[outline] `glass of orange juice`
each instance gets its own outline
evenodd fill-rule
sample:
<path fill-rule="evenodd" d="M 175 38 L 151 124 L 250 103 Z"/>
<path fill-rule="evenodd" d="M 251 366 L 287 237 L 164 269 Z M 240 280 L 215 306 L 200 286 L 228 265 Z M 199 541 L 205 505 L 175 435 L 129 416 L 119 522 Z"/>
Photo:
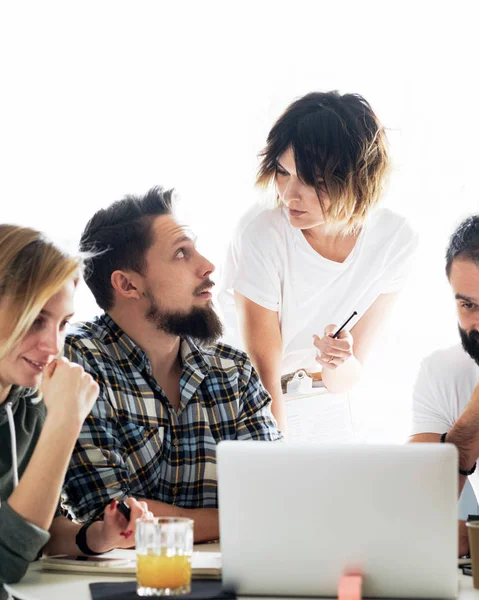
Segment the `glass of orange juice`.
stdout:
<path fill-rule="evenodd" d="M 192 572 L 191 563 L 193 547 L 193 520 L 182 518 L 167 518 L 158 517 L 149 520 L 137 519 L 136 526 L 137 586 L 137 594 L 141 596 L 166 596 L 183 594 L 191 592 L 191 576 Z"/>

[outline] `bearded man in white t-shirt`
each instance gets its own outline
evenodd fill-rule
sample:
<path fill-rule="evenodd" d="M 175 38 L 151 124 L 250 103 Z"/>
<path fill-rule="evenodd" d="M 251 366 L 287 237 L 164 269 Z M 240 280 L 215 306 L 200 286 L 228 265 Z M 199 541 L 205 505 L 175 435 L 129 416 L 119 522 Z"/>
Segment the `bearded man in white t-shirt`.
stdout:
<path fill-rule="evenodd" d="M 462 344 L 436 351 L 426 358 L 422 363 L 413 394 L 413 427 L 410 442 L 445 442 L 455 444 L 459 452 L 459 493 L 462 492 L 467 476 L 479 501 L 479 468 L 476 472 L 476 463 L 479 457 L 479 214 L 465 220 L 452 235 L 446 254 L 446 272 L 456 299 L 459 331 Z M 464 522 L 459 521 L 459 554 L 465 554 L 468 550 L 467 534 Z"/>

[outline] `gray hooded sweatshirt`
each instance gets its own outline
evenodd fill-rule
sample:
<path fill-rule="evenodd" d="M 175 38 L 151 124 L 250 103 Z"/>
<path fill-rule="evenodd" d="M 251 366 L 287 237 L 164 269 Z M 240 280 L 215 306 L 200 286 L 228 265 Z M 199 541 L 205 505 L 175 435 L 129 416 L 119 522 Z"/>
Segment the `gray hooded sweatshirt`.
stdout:
<path fill-rule="evenodd" d="M 41 550 L 49 540 L 50 536 L 48 532 L 25 520 L 8 505 L 7 501 L 14 488 L 14 467 L 13 440 L 10 430 L 7 406 L 10 402 L 15 432 L 18 479 L 21 477 L 33 453 L 46 416 L 46 409 L 42 400 L 34 405 L 36 394 L 35 390 L 13 386 L 5 402 L 0 405 L 0 599 L 6 596 L 2 584 L 18 582 L 27 570 L 29 563 L 35 560 Z"/>

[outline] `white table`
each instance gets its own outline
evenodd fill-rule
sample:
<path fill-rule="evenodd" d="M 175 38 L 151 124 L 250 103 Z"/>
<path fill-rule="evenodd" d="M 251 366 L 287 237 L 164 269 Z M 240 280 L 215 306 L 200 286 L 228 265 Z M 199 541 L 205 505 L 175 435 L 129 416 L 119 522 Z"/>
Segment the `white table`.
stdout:
<path fill-rule="evenodd" d="M 66 573 L 58 573 L 43 571 L 38 563 L 33 563 L 20 583 L 4 586 L 20 600 L 77 600 L 91 600 L 89 585 L 91 583 L 110 581 L 114 582 L 131 581 L 132 577 L 120 576 L 81 574 L 72 572 Z M 458 570 L 459 586 L 458 600 L 479 600 L 479 590 L 474 590 L 471 577 L 462 575 L 462 571 Z M 195 551 L 206 551 L 215 552 L 219 551 L 219 544 L 203 544 L 195 547 Z M 261 598 L 248 597 L 248 600 L 266 600 Z M 283 600 L 285 598 L 272 600 Z"/>
<path fill-rule="evenodd" d="M 31 564 L 22 581 L 16 584 L 5 585 L 6 589 L 19 600 L 92 600 L 89 588 L 89 583 L 106 582 L 115 582 L 132 581 L 132 575 L 114 576 L 102 573 L 98 575 L 84 574 L 73 572 L 50 572 L 42 570 L 39 562 Z M 193 551 L 206 552 L 220 552 L 220 544 L 197 544 Z"/>
<path fill-rule="evenodd" d="M 40 570 L 38 563 L 33 563 L 29 568 L 25 576 L 20 583 L 7 585 L 4 586 L 12 595 L 21 600 L 59 600 L 63 599 L 74 600 L 91 600 L 89 585 L 90 583 L 110 581 L 114 582 L 131 581 L 131 576 L 111 576 L 103 574 L 95 576 L 90 574 L 81 574 L 72 572 L 58 573 L 44 571 Z"/>
<path fill-rule="evenodd" d="M 71 600 L 91 600 L 89 587 L 90 583 L 110 581 L 114 582 L 131 581 L 131 577 L 120 577 L 104 575 L 95 576 L 83 574 L 67 573 L 63 574 L 40 571 L 37 564 L 32 564 L 22 582 L 17 584 L 6 586 L 9 591 L 21 600 L 61 600 L 67 598 Z M 460 585 L 459 600 L 479 600 L 479 590 L 474 590 L 472 586 L 472 577 L 464 576 L 459 570 L 459 581 Z M 247 600 L 255 600 L 252 596 Z M 265 600 L 263 597 L 256 600 Z"/>

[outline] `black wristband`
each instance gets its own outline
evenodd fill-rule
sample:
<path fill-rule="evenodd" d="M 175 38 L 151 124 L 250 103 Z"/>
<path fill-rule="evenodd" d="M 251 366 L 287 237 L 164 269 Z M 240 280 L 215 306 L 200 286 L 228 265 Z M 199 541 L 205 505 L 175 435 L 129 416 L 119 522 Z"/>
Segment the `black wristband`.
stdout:
<path fill-rule="evenodd" d="M 88 529 L 92 522 L 88 522 L 80 528 L 76 535 L 75 541 L 77 546 L 83 554 L 88 555 L 94 556 L 99 555 L 104 553 L 101 552 L 95 552 L 91 550 L 88 546 L 86 538 L 86 534 Z"/>
<path fill-rule="evenodd" d="M 462 475 L 467 477 L 467 476 L 471 475 L 475 472 L 476 468 L 476 463 L 474 463 L 473 467 L 468 471 L 459 468 L 459 473 Z M 446 438 L 447 432 L 446 432 L 441 435 L 440 439 L 440 443 L 444 443 L 446 442 Z"/>

